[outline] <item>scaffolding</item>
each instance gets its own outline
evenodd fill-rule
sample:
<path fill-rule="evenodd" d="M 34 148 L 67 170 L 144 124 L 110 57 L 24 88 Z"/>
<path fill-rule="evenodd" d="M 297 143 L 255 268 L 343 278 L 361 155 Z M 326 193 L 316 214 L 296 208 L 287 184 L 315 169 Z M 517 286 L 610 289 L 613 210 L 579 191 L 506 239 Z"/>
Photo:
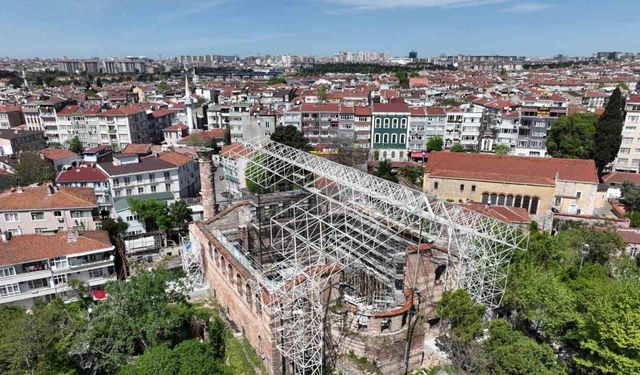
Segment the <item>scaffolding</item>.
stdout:
<path fill-rule="evenodd" d="M 191 292 L 199 289 L 205 288 L 206 284 L 203 272 L 201 251 L 199 242 L 190 240 L 188 236 L 186 237 L 180 236 L 181 250 L 182 250 L 181 257 L 182 267 L 185 274 L 186 286 Z"/>
<path fill-rule="evenodd" d="M 339 277 L 340 287 L 349 301 L 368 314 L 402 305 L 406 289 L 415 285 L 405 285 L 406 250 L 409 246 L 422 243 L 436 243 L 447 251 L 447 266 L 444 278 L 447 289 L 465 288 L 475 300 L 489 308 L 495 308 L 500 304 L 507 278 L 504 268 L 514 250 L 524 244 L 525 237 L 520 229 L 456 205 L 439 200 L 420 192 L 266 139 L 255 139 L 243 143 L 244 148 L 236 148 L 227 159 L 235 161 L 225 167 L 245 177 L 247 181 L 267 191 L 285 185 L 306 191 L 305 197 L 270 219 L 270 247 L 277 261 L 257 265 L 257 282 L 272 296 L 263 306 L 277 323 L 275 332 L 278 350 L 291 363 L 295 374 L 321 374 L 325 339 L 323 297 Z"/>

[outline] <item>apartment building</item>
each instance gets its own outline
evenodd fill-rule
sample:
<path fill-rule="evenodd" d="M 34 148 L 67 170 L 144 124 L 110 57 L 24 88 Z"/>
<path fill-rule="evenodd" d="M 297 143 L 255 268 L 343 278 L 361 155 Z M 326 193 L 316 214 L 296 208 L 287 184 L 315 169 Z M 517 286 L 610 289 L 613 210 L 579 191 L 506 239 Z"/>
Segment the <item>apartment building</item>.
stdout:
<path fill-rule="evenodd" d="M 36 297 L 48 301 L 57 297 L 66 302 L 77 300 L 77 294 L 68 281 L 74 279 L 83 282 L 90 293 L 102 289 L 105 283 L 116 279 L 114 260 L 115 256 L 114 246 L 110 242 L 108 233 L 103 231 L 67 231 L 51 235 L 29 234 L 18 236 L 3 233 L 0 245 L 0 304 L 31 308 Z"/>
<path fill-rule="evenodd" d="M 166 151 L 141 158 L 138 154 L 117 154 L 113 156 L 113 162 L 98 163 L 98 168 L 105 172 L 109 177 L 109 183 L 110 195 L 113 199 L 121 197 L 133 197 L 146 194 L 165 192 L 171 193 L 177 199 L 195 196 L 200 190 L 199 164 L 191 157 L 174 151 Z"/>
<path fill-rule="evenodd" d="M 8 129 L 0 129 L 0 156 L 17 154 L 23 151 L 39 151 L 45 148 L 46 144 L 43 131 L 23 131 Z"/>
<path fill-rule="evenodd" d="M 60 231 L 65 231 L 79 228 L 85 230 L 95 230 L 96 226 L 94 220 L 98 207 L 94 190 L 90 188 L 72 187 L 59 187 L 51 185 L 45 186 L 27 187 L 8 190 L 0 194 L 0 232 L 9 232 L 15 235 L 49 233 Z"/>
<path fill-rule="evenodd" d="M 424 135 L 425 137 L 425 144 L 430 138 L 435 137 L 440 137 L 444 140 L 446 133 L 447 113 L 444 107 L 426 107 L 427 118 L 427 122 Z"/>
<path fill-rule="evenodd" d="M 590 160 L 545 158 L 466 153 L 440 152 L 432 152 L 427 160 L 423 187 L 424 191 L 440 198 L 460 203 L 475 202 L 487 203 L 494 205 L 527 209 L 532 219 L 547 227 L 551 225 L 553 212 L 570 215 L 593 216 L 595 210 L 603 204 L 605 198 L 597 192 L 598 180 L 594 161 Z"/>
<path fill-rule="evenodd" d="M 367 106 L 355 106 L 354 109 L 354 124 L 355 142 L 355 146 L 359 148 L 369 148 L 371 143 L 371 108 Z"/>
<path fill-rule="evenodd" d="M 627 100 L 625 109 L 626 113 L 622 131 L 622 141 L 616 158 L 613 163 L 613 170 L 618 171 L 623 171 L 636 173 L 640 173 L 640 95 L 633 95 Z"/>
<path fill-rule="evenodd" d="M 498 126 L 496 138 L 496 144 L 501 144 L 509 146 L 510 150 L 514 150 L 517 146 L 520 122 L 520 111 L 510 111 L 508 112 L 502 113 Z"/>
<path fill-rule="evenodd" d="M 567 115 L 568 111 L 568 103 L 566 98 L 557 94 L 544 97 L 526 96 L 522 100 L 520 124 L 515 154 L 522 156 L 546 156 L 546 143 L 547 133 L 551 126 L 559 117 Z"/>
<path fill-rule="evenodd" d="M 121 150 L 131 143 L 149 143 L 151 139 L 146 111 L 141 107 L 129 105 L 124 107 L 110 109 L 102 112 L 87 115 L 86 117 L 96 121 L 89 121 L 90 126 L 97 125 L 97 130 L 100 135 L 100 140 L 102 144 L 110 144 L 114 150 Z"/>
<path fill-rule="evenodd" d="M 247 167 L 247 160 L 241 157 L 251 154 L 251 150 L 250 150 L 239 143 L 223 146 L 220 154 L 221 164 L 224 168 L 223 172 L 226 183 L 229 192 L 236 197 L 242 197 L 242 190 L 246 188 L 246 184 L 245 171 Z"/>
<path fill-rule="evenodd" d="M 408 157 L 408 143 L 407 136 L 409 120 L 411 113 L 409 107 L 406 103 L 396 102 L 390 103 L 373 103 L 372 110 L 372 124 L 371 149 L 376 160 L 406 161 Z"/>
<path fill-rule="evenodd" d="M 484 107 L 472 104 L 466 104 L 461 106 L 462 114 L 462 121 L 458 124 L 460 131 L 459 143 L 468 148 L 474 148 L 478 147 L 480 134 L 482 118 L 484 113 Z"/>
<path fill-rule="evenodd" d="M 238 103 L 231 105 L 215 105 L 207 107 L 207 121 L 209 129 L 216 128 L 230 128 L 232 142 L 238 142 L 243 139 L 243 135 L 251 125 L 252 120 L 251 111 L 251 107 L 249 103 Z"/>
<path fill-rule="evenodd" d="M 426 149 L 426 129 L 428 121 L 427 111 L 425 107 L 410 107 L 410 113 L 408 133 L 408 148 L 412 151 L 418 151 Z"/>
<path fill-rule="evenodd" d="M 83 164 L 74 168 L 62 171 L 56 178 L 56 185 L 63 187 L 71 187 L 92 188 L 95 194 L 98 206 L 102 209 L 109 209 L 112 205 L 112 201 L 110 193 L 109 176 L 101 169 L 97 167 L 94 162 L 89 164 Z"/>
<path fill-rule="evenodd" d="M 22 113 L 22 109 L 18 106 L 14 105 L 0 105 L 0 129 L 9 129 L 24 124 L 24 118 Z"/>
<path fill-rule="evenodd" d="M 65 106 L 70 105 L 77 104 L 76 100 L 71 100 L 53 97 L 45 100 L 38 100 L 29 102 L 23 105 L 23 111 L 26 125 L 29 130 L 35 130 L 44 131 L 48 143 L 61 143 L 61 141 L 58 130 L 57 113 L 62 110 Z"/>
<path fill-rule="evenodd" d="M 99 124 L 95 121 L 90 124 L 88 120 L 90 116 L 95 115 L 101 111 L 100 106 L 92 106 L 87 108 L 76 105 L 68 105 L 57 113 L 57 124 L 58 138 L 61 144 L 69 141 L 73 138 L 77 136 L 79 140 L 85 148 L 90 148 L 95 147 L 103 143 L 99 130 Z"/>

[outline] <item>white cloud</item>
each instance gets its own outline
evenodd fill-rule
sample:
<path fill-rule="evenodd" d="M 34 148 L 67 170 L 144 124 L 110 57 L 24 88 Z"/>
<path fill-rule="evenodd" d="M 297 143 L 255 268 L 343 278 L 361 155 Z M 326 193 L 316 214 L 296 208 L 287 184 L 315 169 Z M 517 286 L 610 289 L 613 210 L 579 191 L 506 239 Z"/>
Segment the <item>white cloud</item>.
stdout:
<path fill-rule="evenodd" d="M 516 4 L 505 9 L 504 11 L 508 12 L 517 13 L 526 13 L 539 11 L 553 7 L 553 4 L 527 2 L 523 3 Z"/>
<path fill-rule="evenodd" d="M 456 7 L 475 6 L 500 3 L 507 1 L 508 0 L 325 0 L 323 1 L 353 7 L 359 10 L 372 10 L 383 9 L 406 8 L 442 7 Z"/>

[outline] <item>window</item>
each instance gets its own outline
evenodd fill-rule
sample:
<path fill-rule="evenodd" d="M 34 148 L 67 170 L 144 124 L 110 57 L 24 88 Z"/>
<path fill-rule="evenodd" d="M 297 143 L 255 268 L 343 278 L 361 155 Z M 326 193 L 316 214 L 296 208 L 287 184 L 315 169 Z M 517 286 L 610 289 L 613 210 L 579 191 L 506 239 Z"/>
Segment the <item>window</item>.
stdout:
<path fill-rule="evenodd" d="M 505 202 L 505 196 L 504 194 L 500 194 L 498 198 L 498 203 L 496 203 L 500 206 L 504 206 Z"/>
<path fill-rule="evenodd" d="M 437 190 L 439 185 L 438 182 L 434 182 L 434 186 L 433 184 L 434 190 Z"/>
<path fill-rule="evenodd" d="M 60 211 L 54 211 L 54 217 L 62 217 L 62 212 Z"/>
<path fill-rule="evenodd" d="M 403 118 L 400 120 L 401 128 L 406 128 L 407 119 L 406 118 Z"/>
<path fill-rule="evenodd" d="M 492 193 L 490 197 L 490 204 L 494 205 L 497 204 L 497 194 L 493 193 Z"/>
<path fill-rule="evenodd" d="M 404 144 L 405 144 L 405 136 L 406 138 L 405 134 L 400 134 L 400 139 L 399 143 Z"/>
<path fill-rule="evenodd" d="M 93 269 L 88 271 L 90 277 L 93 278 L 103 277 L 104 273 L 103 267 L 98 269 Z"/>
<path fill-rule="evenodd" d="M 539 202 L 539 198 L 537 197 L 533 197 L 531 201 L 531 204 L 529 212 L 533 215 L 537 214 L 537 211 Z"/>
<path fill-rule="evenodd" d="M 130 183 L 130 177 L 124 177 L 124 183 L 125 185 L 129 185 Z"/>
<path fill-rule="evenodd" d="M 392 128 L 397 128 L 398 126 L 398 120 L 397 118 L 393 118 L 392 121 Z"/>
<path fill-rule="evenodd" d="M 45 217 L 44 212 L 32 212 L 31 215 L 32 220 L 36 221 L 40 221 L 45 220 Z"/>
<path fill-rule="evenodd" d="M 21 229 L 17 228 L 18 229 L 9 229 L 8 231 L 12 233 L 12 235 L 21 235 L 22 233 Z"/>
<path fill-rule="evenodd" d="M 460 191 L 463 192 L 464 190 L 464 184 L 460 184 Z"/>
<path fill-rule="evenodd" d="M 4 217 L 5 222 L 19 222 L 19 220 L 18 213 L 6 213 L 5 212 Z"/>
<path fill-rule="evenodd" d="M 143 178 L 142 175 L 136 175 L 136 180 L 138 183 L 142 182 Z"/>
<path fill-rule="evenodd" d="M 67 275 L 63 275 L 65 274 L 61 275 L 54 275 L 53 278 L 54 285 L 57 286 L 65 285 L 67 282 Z"/>
<path fill-rule="evenodd" d="M 382 141 L 382 143 L 389 143 L 389 134 L 383 134 Z"/>
<path fill-rule="evenodd" d="M 472 185 L 471 187 L 471 191 L 474 192 L 476 191 L 476 185 Z"/>
<path fill-rule="evenodd" d="M 518 194 L 515 198 L 514 205 L 514 207 L 518 208 L 521 207 L 522 197 L 519 195 Z"/>
<path fill-rule="evenodd" d="M 165 186 L 165 190 L 166 192 L 170 192 L 171 190 L 171 185 L 170 183 L 166 183 Z"/>
<path fill-rule="evenodd" d="M 623 154 L 627 154 L 630 153 L 630 148 L 620 148 L 619 151 L 619 153 Z"/>
<path fill-rule="evenodd" d="M 50 260 L 49 261 L 50 266 L 55 269 L 56 268 L 64 268 L 68 267 L 68 263 L 66 257 L 58 257 Z"/>
<path fill-rule="evenodd" d="M 376 118 L 375 121 L 375 126 L 376 128 L 380 128 L 381 123 L 381 119 L 380 118 Z"/>
<path fill-rule="evenodd" d="M 34 228 L 34 232 L 37 234 L 41 234 L 47 231 L 47 228 Z"/>
<path fill-rule="evenodd" d="M 374 143 L 380 143 L 380 134 L 378 133 L 377 132 L 374 136 Z"/>
<path fill-rule="evenodd" d="M 485 192 L 485 193 L 482 194 L 482 203 L 489 203 L 489 194 Z"/>
<path fill-rule="evenodd" d="M 388 128 L 389 126 L 390 119 L 389 118 L 385 118 L 384 121 L 384 128 Z"/>
<path fill-rule="evenodd" d="M 126 194 L 127 196 L 131 196 L 133 191 L 131 188 L 127 188 L 126 190 Z"/>
<path fill-rule="evenodd" d="M 156 185 L 153 185 L 149 188 L 151 188 L 151 192 L 153 193 L 157 191 L 157 189 Z"/>
<path fill-rule="evenodd" d="M 11 267 L 0 268 L 0 277 L 4 277 L 15 276 L 15 269 L 12 265 Z"/>
<path fill-rule="evenodd" d="M 391 143 L 395 143 L 393 144 L 397 143 L 397 134 L 392 134 L 391 137 Z"/>
<path fill-rule="evenodd" d="M 514 198 L 512 195 L 507 195 L 506 202 L 506 206 L 510 206 L 509 207 L 513 206 L 513 202 Z"/>
<path fill-rule="evenodd" d="M 36 289 L 45 287 L 49 287 L 47 279 L 38 279 L 34 280 L 31 280 L 27 282 L 29 289 Z"/>
<path fill-rule="evenodd" d="M 562 198 L 558 196 L 556 196 L 554 200 L 554 205 L 559 205 L 561 204 Z"/>
<path fill-rule="evenodd" d="M 8 296 L 12 295 L 21 294 L 18 282 L 13 284 L 5 285 L 0 286 L 0 297 Z"/>
<path fill-rule="evenodd" d="M 530 205 L 530 197 L 528 196 L 524 196 L 523 199 L 522 204 L 522 208 L 524 208 L 528 210 Z"/>
<path fill-rule="evenodd" d="M 576 193 L 576 198 L 579 199 L 581 198 L 581 192 L 579 191 L 577 192 Z"/>
<path fill-rule="evenodd" d="M 149 178 L 150 182 L 154 182 L 155 180 L 155 175 L 154 173 L 150 173 L 149 176 Z"/>
<path fill-rule="evenodd" d="M 143 194 L 144 192 L 144 187 L 138 187 L 138 194 Z"/>
<path fill-rule="evenodd" d="M 118 178 L 114 178 L 113 182 L 115 187 L 117 187 L 119 184 L 119 180 Z"/>

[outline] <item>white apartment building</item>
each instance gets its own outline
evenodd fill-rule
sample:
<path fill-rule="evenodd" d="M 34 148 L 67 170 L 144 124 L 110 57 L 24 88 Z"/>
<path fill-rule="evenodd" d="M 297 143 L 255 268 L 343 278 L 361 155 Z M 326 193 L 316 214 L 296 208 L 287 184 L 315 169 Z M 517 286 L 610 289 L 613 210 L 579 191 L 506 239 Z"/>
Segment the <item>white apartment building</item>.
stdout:
<path fill-rule="evenodd" d="M 106 282 L 116 279 L 114 261 L 114 247 L 110 242 L 107 232 L 99 231 L 68 231 L 51 235 L 33 234 L 14 236 L 3 233 L 0 245 L 0 304 L 19 306 L 31 308 L 36 297 L 48 302 L 57 296 L 67 303 L 77 299 L 76 291 L 68 284 L 71 279 L 81 280 L 89 293 L 95 290 L 100 290 Z"/>
<path fill-rule="evenodd" d="M 192 157 L 173 151 L 167 151 L 141 158 L 139 155 L 116 154 L 112 162 L 98 163 L 98 167 L 109 176 L 110 196 L 114 199 L 121 197 L 132 197 L 154 193 L 169 192 L 177 199 L 195 196 L 200 190 L 200 177 L 198 164 Z"/>
<path fill-rule="evenodd" d="M 617 157 L 613 163 L 613 170 L 618 171 L 624 171 L 636 173 L 640 173 L 640 95 L 633 95 L 627 100 L 625 109 L 626 113 L 622 131 L 622 140 Z"/>
<path fill-rule="evenodd" d="M 151 143 L 146 111 L 140 107 L 130 105 L 124 107 L 112 109 L 94 114 L 87 115 L 87 117 L 93 117 L 97 121 L 88 121 L 88 124 L 94 125 L 98 125 L 97 130 L 100 135 L 100 140 L 101 144 L 110 144 L 114 150 L 123 150 L 128 144 L 135 143 Z"/>
<path fill-rule="evenodd" d="M 510 111 L 502 114 L 501 118 L 498 125 L 496 140 L 496 144 L 503 144 L 509 146 L 511 150 L 515 149 L 517 145 L 519 125 L 520 125 L 520 111 Z"/>

